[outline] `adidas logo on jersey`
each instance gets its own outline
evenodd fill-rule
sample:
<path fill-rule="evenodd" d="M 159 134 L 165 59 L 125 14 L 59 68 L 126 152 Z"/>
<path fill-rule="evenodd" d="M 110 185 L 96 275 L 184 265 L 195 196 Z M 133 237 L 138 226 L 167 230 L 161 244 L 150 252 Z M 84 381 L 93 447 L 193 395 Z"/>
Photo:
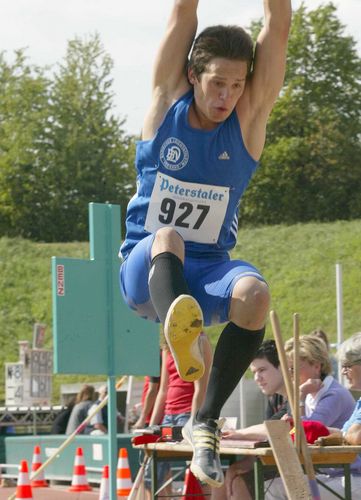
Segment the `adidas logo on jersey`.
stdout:
<path fill-rule="evenodd" d="M 225 151 L 219 155 L 218 158 L 220 160 L 229 160 L 230 158 L 229 153 L 228 155 L 227 151 Z"/>

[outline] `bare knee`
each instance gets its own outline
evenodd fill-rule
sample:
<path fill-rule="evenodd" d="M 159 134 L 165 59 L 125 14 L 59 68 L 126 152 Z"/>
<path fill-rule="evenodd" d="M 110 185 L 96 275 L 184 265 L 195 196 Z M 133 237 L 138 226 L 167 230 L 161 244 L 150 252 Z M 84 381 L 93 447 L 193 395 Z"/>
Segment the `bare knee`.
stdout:
<path fill-rule="evenodd" d="M 270 302 L 270 296 L 268 286 L 263 282 L 253 277 L 244 277 L 239 280 L 234 287 L 232 295 L 230 313 L 230 320 L 241 327 L 253 330 L 258 330 L 264 326 Z"/>
<path fill-rule="evenodd" d="M 174 228 L 170 227 L 162 227 L 155 233 L 155 237 L 153 242 L 151 254 L 152 258 L 157 255 L 164 252 L 170 252 L 176 255 L 184 262 L 184 242 L 182 238 L 179 234 Z"/>

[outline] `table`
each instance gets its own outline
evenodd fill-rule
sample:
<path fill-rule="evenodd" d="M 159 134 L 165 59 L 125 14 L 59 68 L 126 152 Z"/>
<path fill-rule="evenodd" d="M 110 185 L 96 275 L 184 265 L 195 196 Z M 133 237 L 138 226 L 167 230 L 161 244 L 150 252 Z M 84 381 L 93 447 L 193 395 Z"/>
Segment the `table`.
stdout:
<path fill-rule="evenodd" d="M 232 441 L 232 445 L 226 440 L 221 440 L 220 453 L 222 459 L 227 459 L 231 462 L 235 460 L 237 456 L 243 455 L 254 456 L 255 460 L 254 470 L 255 480 L 255 492 L 257 500 L 264 500 L 264 484 L 263 477 L 264 467 L 268 467 L 276 465 L 272 450 L 269 446 L 261 447 L 244 446 L 244 442 L 240 442 L 241 446 L 234 445 L 235 441 Z M 343 467 L 345 475 L 345 500 L 352 500 L 351 491 L 351 476 L 350 465 L 361 452 L 361 446 L 330 446 L 324 447 L 309 445 L 312 461 L 314 465 L 330 467 Z M 177 443 L 169 442 L 157 442 L 134 446 L 134 448 L 143 449 L 145 454 L 152 457 L 152 499 L 160 498 L 156 494 L 158 488 L 157 479 L 157 463 L 162 460 L 175 461 L 180 460 L 184 461 L 191 460 L 192 456 L 192 447 L 184 442 Z"/>

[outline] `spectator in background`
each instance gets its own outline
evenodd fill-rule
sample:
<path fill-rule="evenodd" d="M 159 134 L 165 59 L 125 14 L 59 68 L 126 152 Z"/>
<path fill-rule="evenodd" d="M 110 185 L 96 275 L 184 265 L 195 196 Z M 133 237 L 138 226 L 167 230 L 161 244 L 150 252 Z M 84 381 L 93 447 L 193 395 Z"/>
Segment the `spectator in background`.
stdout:
<path fill-rule="evenodd" d="M 65 407 L 60 411 L 54 420 L 52 425 L 51 432 L 53 434 L 65 434 L 71 413 L 76 402 L 76 398 L 74 395 L 69 401 Z"/>
<path fill-rule="evenodd" d="M 300 383 L 300 415 L 303 420 L 314 420 L 322 422 L 324 425 L 341 428 L 345 422 L 351 416 L 354 406 L 354 400 L 350 392 L 335 379 L 331 374 L 331 362 L 325 342 L 313 335 L 305 335 L 300 337 L 299 342 L 299 361 Z M 288 339 L 285 344 L 285 349 L 291 372 L 293 372 L 293 367 L 294 343 L 293 339 Z"/>
<path fill-rule="evenodd" d="M 160 376 L 145 376 L 144 381 L 143 388 L 140 405 L 140 414 L 138 418 L 132 427 L 133 430 L 140 429 L 148 426 L 152 415 L 152 413 L 156 399 L 158 393 L 160 381 Z M 160 350 L 160 368 L 162 365 L 162 354 Z M 160 330 L 161 338 L 165 338 L 162 330 Z"/>
<path fill-rule="evenodd" d="M 84 385 L 80 392 L 78 394 L 76 398 L 76 403 L 72 410 L 66 429 L 66 434 L 69 435 L 73 433 L 86 418 L 88 415 L 88 411 L 93 403 L 95 395 L 95 388 L 90 385 Z M 81 429 L 79 434 L 85 434 L 85 429 Z"/>
<path fill-rule="evenodd" d="M 341 364 L 342 373 L 346 378 L 348 386 L 350 390 L 361 391 L 361 332 L 353 335 L 341 345 L 338 351 L 337 356 Z M 361 407 L 361 397 L 356 405 Z M 361 424 L 361 418 L 359 423 Z"/>
<path fill-rule="evenodd" d="M 107 434 L 108 430 L 108 406 L 106 403 L 91 419 L 85 433 L 101 435 L 102 434 Z M 104 399 L 108 394 L 108 390 L 106 385 L 102 385 L 98 390 L 98 398 L 90 407 L 88 411 L 88 417 L 95 409 Z M 117 421 L 121 422 L 125 420 L 121 413 L 117 410 Z"/>
<path fill-rule="evenodd" d="M 350 390 L 361 391 L 361 332 L 355 334 L 346 341 L 342 343 L 338 351 L 338 357 L 341 363 L 342 371 L 343 375 L 345 376 Z M 356 403 L 353 414 L 350 418 L 344 425 L 342 429 L 343 435 L 347 442 L 352 445 L 361 445 L 361 396 Z"/>
<path fill-rule="evenodd" d="M 314 420 L 322 422 L 325 426 L 341 427 L 351 415 L 354 407 L 354 401 L 349 391 L 335 380 L 331 375 L 331 364 L 327 348 L 323 340 L 312 335 L 300 336 L 299 346 L 300 352 L 300 413 L 303 420 Z M 267 433 L 264 425 L 260 424 L 250 428 L 224 433 L 224 438 L 237 439 L 267 440 Z M 244 485 L 240 477 L 231 490 L 226 478 L 226 487 L 228 484 L 228 497 L 216 497 L 217 492 L 213 492 L 213 500 L 226 498 L 247 500 L 252 497 L 247 495 L 247 490 L 240 490 Z M 293 338 L 285 342 L 285 349 L 291 371 L 293 374 Z M 238 476 L 247 470 L 247 461 L 238 462 Z M 277 486 L 275 495 L 282 491 L 282 482 L 279 490 L 279 482 L 277 478 L 265 483 L 270 487 L 274 482 Z M 230 472 L 234 475 L 227 480 L 230 481 L 237 475 L 236 464 Z M 282 414 L 277 418 L 292 418 L 283 409 Z M 287 498 L 282 496 L 270 496 L 265 498 Z M 274 415 L 273 419 L 278 417 Z"/>
<path fill-rule="evenodd" d="M 153 408 L 155 403 L 159 388 L 160 381 L 160 377 L 147 376 L 144 378 L 144 382 L 141 400 L 141 411 L 140 415 L 138 419 L 132 427 L 132 429 L 140 429 L 148 426 L 151 418 Z"/>
<path fill-rule="evenodd" d="M 102 409 L 97 412 L 92 418 L 89 423 L 89 427 L 88 432 L 91 434 L 106 434 L 108 431 L 108 408 L 106 404 Z M 90 407 L 88 411 L 89 416 L 93 411 L 104 399 L 108 393 L 106 384 L 99 388 L 98 393 L 98 399 Z"/>
<path fill-rule="evenodd" d="M 347 379 L 350 389 L 357 390 L 361 390 L 361 333 L 357 333 L 341 344 L 337 354 L 342 366 L 342 372 Z M 349 419 L 344 423 L 341 429 L 329 427 L 329 431 L 343 437 L 348 444 L 353 445 L 361 445 L 361 398 L 357 401 L 353 412 Z M 337 469 L 327 469 L 316 475 L 317 478 L 328 487 L 333 489 L 338 495 L 344 495 L 344 477 L 343 470 Z M 265 500 L 288 500 L 281 480 L 278 478 L 273 481 L 265 484 L 266 491 Z M 351 484 L 351 494 L 354 499 L 360 498 L 361 484 L 361 461 L 360 456 L 351 464 L 352 479 Z M 334 500 L 336 496 L 320 484 L 319 487 L 321 500 Z"/>
<path fill-rule="evenodd" d="M 328 336 L 321 328 L 318 328 L 310 332 L 310 335 L 312 335 L 317 337 L 324 341 L 324 342 L 326 346 L 330 357 L 332 369 L 332 374 L 337 380 L 338 378 L 338 363 L 336 357 L 331 354 L 330 351 L 330 345 L 329 341 Z"/>

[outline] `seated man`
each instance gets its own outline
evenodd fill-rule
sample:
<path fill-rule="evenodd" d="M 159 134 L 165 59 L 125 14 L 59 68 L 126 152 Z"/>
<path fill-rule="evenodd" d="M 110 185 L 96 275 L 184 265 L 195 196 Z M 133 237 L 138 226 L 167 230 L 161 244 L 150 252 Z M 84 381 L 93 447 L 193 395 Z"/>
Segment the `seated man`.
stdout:
<path fill-rule="evenodd" d="M 287 413 L 287 405 L 286 392 L 276 346 L 274 340 L 265 340 L 258 350 L 250 366 L 252 372 L 255 380 L 263 394 L 269 398 L 265 417 L 267 419 L 279 419 Z M 212 500 L 239 499 L 245 500 L 252 499 L 253 487 L 253 467 L 254 461 L 253 457 L 244 457 L 244 459 L 233 464 L 229 468 L 227 472 L 224 485 L 219 489 L 212 489 Z M 224 432 L 222 437 L 227 439 L 258 440 L 263 440 L 267 437 L 263 423 L 234 431 L 228 431 Z M 272 471 L 272 478 L 276 474 Z"/>

